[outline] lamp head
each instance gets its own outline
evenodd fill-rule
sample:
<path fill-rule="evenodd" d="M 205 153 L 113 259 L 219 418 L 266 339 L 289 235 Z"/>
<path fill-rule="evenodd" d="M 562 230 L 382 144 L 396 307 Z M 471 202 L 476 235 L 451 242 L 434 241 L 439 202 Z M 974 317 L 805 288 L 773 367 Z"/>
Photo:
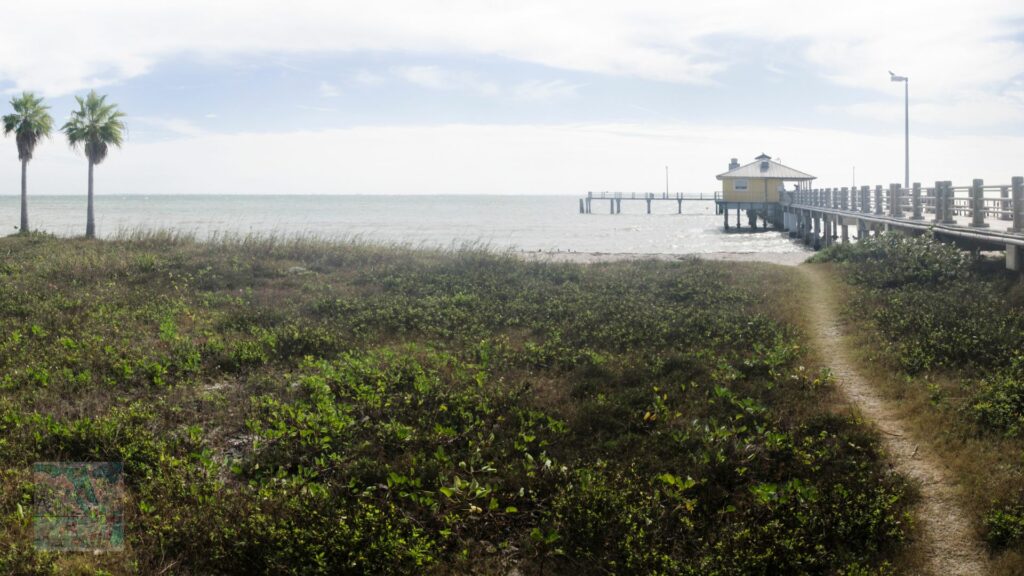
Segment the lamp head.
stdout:
<path fill-rule="evenodd" d="M 892 71 L 889 71 L 891 81 L 894 82 L 903 82 L 908 81 L 908 77 L 895 75 Z"/>

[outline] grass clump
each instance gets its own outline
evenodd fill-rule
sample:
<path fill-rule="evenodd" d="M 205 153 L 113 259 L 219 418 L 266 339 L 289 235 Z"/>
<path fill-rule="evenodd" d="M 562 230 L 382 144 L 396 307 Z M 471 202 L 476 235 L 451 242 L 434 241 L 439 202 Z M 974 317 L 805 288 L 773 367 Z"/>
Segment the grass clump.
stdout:
<path fill-rule="evenodd" d="M 128 493 L 125 553 L 77 559 L 88 569 L 123 575 L 137 572 L 287 574 L 549 573 L 622 574 L 789 573 L 883 573 L 907 536 L 908 487 L 881 462 L 877 439 L 856 421 L 834 410 L 829 374 L 805 370 L 799 332 L 783 320 L 793 311 L 778 306 L 793 279 L 776 268 L 696 261 L 594 265 L 529 263 L 476 250 L 424 251 L 292 239 L 198 243 L 188 237 L 153 235 L 101 242 L 16 237 L 0 241 L 9 256 L 0 289 L 0 513 L 3 519 L 0 572 L 53 573 L 66 559 L 32 549 L 27 521 L 15 511 L 32 500 L 25 470 L 35 460 L 114 460 L 124 462 Z"/>

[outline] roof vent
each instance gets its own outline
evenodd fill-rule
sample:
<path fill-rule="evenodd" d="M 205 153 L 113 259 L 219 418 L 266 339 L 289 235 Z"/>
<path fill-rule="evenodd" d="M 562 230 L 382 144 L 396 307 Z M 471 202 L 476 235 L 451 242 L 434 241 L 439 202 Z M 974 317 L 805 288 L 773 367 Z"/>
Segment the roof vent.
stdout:
<path fill-rule="evenodd" d="M 763 153 L 762 154 L 756 157 L 755 160 L 771 160 L 771 157 Z"/>

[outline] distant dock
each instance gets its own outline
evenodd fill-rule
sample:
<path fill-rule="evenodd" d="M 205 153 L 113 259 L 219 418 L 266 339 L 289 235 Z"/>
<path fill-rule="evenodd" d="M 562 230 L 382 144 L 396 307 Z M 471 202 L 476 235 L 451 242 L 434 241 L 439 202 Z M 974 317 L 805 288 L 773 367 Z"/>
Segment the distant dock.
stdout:
<path fill-rule="evenodd" d="M 591 214 L 593 201 L 609 201 L 610 214 L 621 214 L 621 205 L 623 200 L 630 201 L 641 201 L 646 202 L 646 214 L 652 214 L 652 203 L 656 201 L 675 201 L 677 205 L 677 213 L 682 214 L 682 202 L 687 201 L 703 201 L 716 202 L 716 213 L 718 213 L 717 204 L 721 197 L 721 192 L 685 194 L 681 193 L 671 194 L 665 192 L 659 193 L 613 192 L 587 192 L 587 197 L 579 199 L 579 214 Z"/>

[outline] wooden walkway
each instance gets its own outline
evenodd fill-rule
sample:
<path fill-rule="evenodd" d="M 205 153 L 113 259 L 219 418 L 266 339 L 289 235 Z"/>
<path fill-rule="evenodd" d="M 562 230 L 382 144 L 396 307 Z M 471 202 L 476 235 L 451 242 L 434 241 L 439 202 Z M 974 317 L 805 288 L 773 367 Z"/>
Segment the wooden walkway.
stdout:
<path fill-rule="evenodd" d="M 652 214 L 652 202 L 659 201 L 675 201 L 677 205 L 677 213 L 682 214 L 682 201 L 719 201 L 721 192 L 689 194 L 678 193 L 674 194 L 665 193 L 609 192 L 591 192 L 587 192 L 587 197 L 579 199 L 579 210 L 581 214 L 592 214 L 592 204 L 595 200 L 600 201 L 609 200 L 610 214 L 621 214 L 621 204 L 623 200 L 630 201 L 646 201 L 646 214 Z"/>
<path fill-rule="evenodd" d="M 1014 270 L 1024 270 L 1024 177 L 1014 177 L 1009 185 L 985 185 L 982 180 L 974 180 L 970 186 L 955 186 L 949 181 L 937 181 L 933 187 L 923 187 L 917 182 L 908 190 L 897 184 L 872 186 L 813 189 L 783 192 L 781 227 L 812 245 L 825 246 L 838 242 L 850 242 L 850 226 L 855 229 L 857 238 L 887 230 L 920 233 L 931 231 L 941 239 L 955 242 L 967 248 L 977 250 L 1005 250 L 1007 267 Z"/>

